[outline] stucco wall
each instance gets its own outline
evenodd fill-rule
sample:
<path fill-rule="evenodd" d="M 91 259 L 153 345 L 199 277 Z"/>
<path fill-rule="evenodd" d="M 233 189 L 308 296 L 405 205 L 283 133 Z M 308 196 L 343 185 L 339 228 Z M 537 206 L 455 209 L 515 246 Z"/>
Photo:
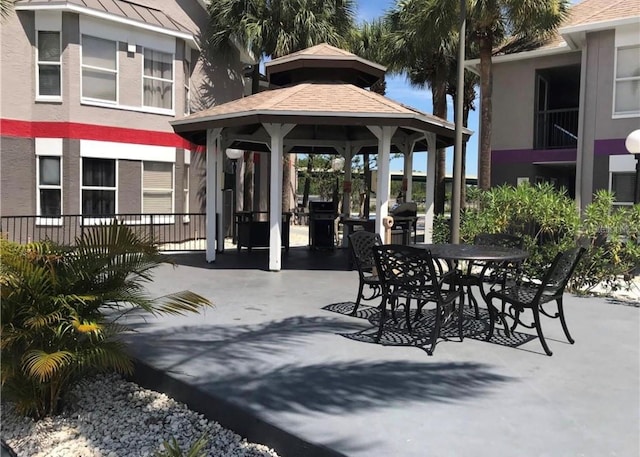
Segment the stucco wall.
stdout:
<path fill-rule="evenodd" d="M 535 79 L 537 70 L 554 67 L 580 64 L 580 52 L 572 52 L 562 55 L 494 64 L 493 101 L 492 150 L 515 149 L 533 149 L 536 84 Z"/>
<path fill-rule="evenodd" d="M 36 165 L 34 140 L 25 138 L 2 138 L 0 161 L 0 179 L 1 183 L 0 190 L 0 197 L 1 211 L 3 215 L 36 215 Z"/>

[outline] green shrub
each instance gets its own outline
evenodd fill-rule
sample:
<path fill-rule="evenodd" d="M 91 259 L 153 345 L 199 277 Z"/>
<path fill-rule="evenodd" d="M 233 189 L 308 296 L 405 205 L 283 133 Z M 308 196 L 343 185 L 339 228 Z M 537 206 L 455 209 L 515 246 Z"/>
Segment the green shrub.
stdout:
<path fill-rule="evenodd" d="M 155 314 L 179 314 L 196 311 L 211 304 L 207 299 L 187 290 L 157 298 L 150 297 L 143 286 L 151 280 L 151 270 L 168 261 L 149 239 L 141 238 L 126 225 L 96 226 L 77 239 L 75 247 L 61 246 L 48 241 L 19 245 L 4 240 L 0 240 L 1 340 L 1 382 L 3 398 L 14 402 L 19 412 L 40 418 L 59 411 L 60 400 L 74 381 L 96 371 L 132 372 L 132 363 L 119 336 L 130 329 L 119 323 L 119 319 L 130 310 L 139 309 Z"/>
<path fill-rule="evenodd" d="M 574 284 L 578 290 L 587 292 L 600 284 L 611 290 L 615 290 L 620 287 L 620 277 L 629 278 L 640 263 L 640 204 L 629 207 L 615 207 L 613 194 L 606 191 L 598 191 L 592 203 L 586 207 L 582 224 L 578 235 L 582 243 L 587 246 L 588 250 L 576 271 Z"/>
<path fill-rule="evenodd" d="M 174 436 L 170 442 L 166 441 L 163 442 L 164 449 L 156 453 L 156 457 L 206 457 L 207 455 L 205 451 L 208 441 L 205 435 L 203 435 L 198 440 L 193 442 L 185 454 Z"/>
<path fill-rule="evenodd" d="M 592 203 L 586 207 L 581 221 L 575 202 L 562 191 L 557 191 L 549 183 L 533 186 L 524 184 L 517 187 L 507 186 L 495 187 L 486 192 L 469 190 L 470 202 L 461 218 L 461 241 L 471 243 L 477 233 L 509 233 L 523 237 L 525 248 L 530 254 L 523 266 L 525 274 L 531 277 L 542 277 L 556 254 L 579 243 L 589 249 L 574 273 L 570 287 L 572 290 L 587 292 L 600 283 L 613 289 L 619 286 L 621 277 L 628 278 L 640 263 L 640 205 L 619 208 L 614 205 L 614 197 L 610 192 L 602 191 L 597 192 Z M 448 228 L 436 223 L 434 229 L 434 239 L 448 239 Z"/>
<path fill-rule="evenodd" d="M 575 235 L 580 223 L 579 215 L 573 200 L 568 197 L 564 191 L 558 192 L 550 184 L 542 184 L 534 186 L 524 184 L 517 187 L 507 186 L 495 187 L 488 191 L 475 194 L 475 208 L 466 210 L 462 218 L 461 229 L 461 241 L 471 242 L 478 233 L 508 233 L 523 237 L 525 248 L 530 254 L 524 266 L 525 273 L 533 277 L 541 277 L 557 253 L 575 244 Z"/>

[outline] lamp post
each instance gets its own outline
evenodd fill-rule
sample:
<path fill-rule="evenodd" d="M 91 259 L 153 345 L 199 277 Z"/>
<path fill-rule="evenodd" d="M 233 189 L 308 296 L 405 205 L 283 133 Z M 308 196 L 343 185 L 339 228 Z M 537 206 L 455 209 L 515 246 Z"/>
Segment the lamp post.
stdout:
<path fill-rule="evenodd" d="M 237 160 L 244 156 L 244 151 L 240 149 L 227 148 L 225 152 L 226 156 L 231 160 L 232 164 L 233 183 L 232 192 L 232 242 L 235 244 L 237 241 L 237 233 L 235 220 L 234 218 L 236 210 L 237 200 Z"/>
<path fill-rule="evenodd" d="M 331 160 L 331 167 L 332 171 L 336 174 L 334 191 L 333 196 L 334 204 L 336 208 L 336 213 L 340 210 L 338 207 L 339 198 L 338 193 L 339 195 L 339 177 L 338 173 L 342 171 L 344 167 L 345 161 L 344 157 L 336 157 Z"/>
<path fill-rule="evenodd" d="M 626 148 L 628 152 L 635 155 L 636 161 L 635 188 L 634 186 L 634 204 L 640 203 L 640 129 L 631 132 L 627 137 L 625 143 Z"/>

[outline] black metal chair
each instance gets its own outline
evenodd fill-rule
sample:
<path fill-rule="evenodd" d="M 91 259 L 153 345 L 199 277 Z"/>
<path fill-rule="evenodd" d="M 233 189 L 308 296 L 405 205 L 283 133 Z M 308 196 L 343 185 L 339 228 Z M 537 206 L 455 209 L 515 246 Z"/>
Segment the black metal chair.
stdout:
<path fill-rule="evenodd" d="M 519 264 L 514 265 L 507 263 L 499 265 L 488 265 L 485 263 L 473 262 L 469 262 L 465 272 L 460 275 L 459 282 L 464 294 L 468 299 L 470 305 L 474 308 L 476 320 L 479 318 L 479 309 L 477 300 L 472 292 L 471 286 L 482 287 L 484 283 L 496 284 L 500 284 L 503 289 L 507 283 L 508 272 L 516 272 L 519 268 Z M 524 242 L 523 238 L 514 235 L 506 234 L 496 234 L 482 233 L 475 236 L 474 241 L 475 245 L 504 247 L 522 249 Z M 488 274 L 486 274 L 488 267 L 492 267 Z"/>
<path fill-rule="evenodd" d="M 490 319 L 490 326 L 487 341 L 493 336 L 496 318 L 500 318 L 507 337 L 519 325 L 535 330 L 547 355 L 553 355 L 545 340 L 540 323 L 540 314 L 553 318 L 559 318 L 566 337 L 570 344 L 575 343 L 567 327 L 563 309 L 563 295 L 565 288 L 584 252 L 585 248 L 577 247 L 558 254 L 550 267 L 541 281 L 520 282 L 503 290 L 493 290 L 487 296 Z M 521 320 L 521 313 L 530 308 L 533 315 L 533 322 L 529 324 L 525 323 Z M 555 300 L 557 304 L 557 312 L 552 314 L 544 309 L 543 305 Z M 493 299 L 502 300 L 503 307 L 500 312 L 493 304 Z M 509 327 L 505 318 L 513 319 L 513 325 Z M 509 305 L 505 311 L 504 303 Z"/>
<path fill-rule="evenodd" d="M 387 306 L 391 305 L 392 315 L 396 306 L 402 304 L 404 307 L 407 330 L 412 334 L 411 318 L 410 313 L 411 302 L 415 301 L 417 305 L 415 321 L 421 316 L 422 308 L 429 302 L 436 303 L 434 325 L 431 334 L 427 354 L 432 355 L 442 327 L 452 321 L 457 313 L 459 338 L 463 340 L 462 327 L 462 306 L 456 307 L 455 302 L 460 295 L 455 278 L 455 271 L 442 274 L 428 250 L 411 246 L 397 245 L 386 245 L 373 247 L 373 253 L 382 286 L 382 302 L 380 306 L 380 319 L 378 332 L 374 341 L 380 341 L 385 323 Z M 448 284 L 450 288 L 444 289 L 443 284 Z"/>
<path fill-rule="evenodd" d="M 349 245 L 352 255 L 359 277 L 359 288 L 355 306 L 351 314 L 355 315 L 362 300 L 372 300 L 380 297 L 382 293 L 380 280 L 376 271 L 373 253 L 373 247 L 383 245 L 380 235 L 376 233 L 360 230 L 349 235 Z M 366 295 L 363 293 L 366 285 L 370 290 L 370 294 Z"/>

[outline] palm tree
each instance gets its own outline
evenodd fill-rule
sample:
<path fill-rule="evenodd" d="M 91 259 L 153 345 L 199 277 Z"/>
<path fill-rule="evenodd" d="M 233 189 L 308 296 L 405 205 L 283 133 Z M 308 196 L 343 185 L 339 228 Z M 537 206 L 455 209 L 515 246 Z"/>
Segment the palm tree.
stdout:
<path fill-rule="evenodd" d="M 402 0 L 397 3 L 395 8 L 386 14 L 386 20 L 391 31 L 392 38 L 388 47 L 390 68 L 392 71 L 406 73 L 411 85 L 418 87 L 430 87 L 432 92 L 433 114 L 442 118 L 447 118 L 447 80 L 455 63 L 453 48 L 451 43 L 452 33 L 436 27 L 432 24 L 426 25 L 422 20 L 422 12 L 430 8 L 429 0 Z M 436 214 L 444 214 L 445 200 L 445 189 L 446 155 L 444 149 L 437 149 L 436 154 L 437 168 L 436 168 L 434 204 Z"/>
<path fill-rule="evenodd" d="M 494 50 L 506 42 L 524 43 L 543 39 L 561 24 L 568 12 L 569 0 L 467 0 L 467 28 L 471 42 L 477 46 L 480 63 L 481 105 L 480 152 L 479 185 L 482 189 L 488 189 L 490 185 L 492 102 L 492 57 Z M 420 31 L 431 31 L 430 36 L 439 36 L 446 39 L 455 28 L 459 18 L 458 3 L 450 0 L 399 0 L 398 6 L 407 11 L 413 24 L 413 35 L 420 40 Z"/>
<path fill-rule="evenodd" d="M 119 319 L 131 311 L 143 311 L 155 314 L 180 314 L 197 311 L 211 304 L 207 299 L 189 291 L 178 292 L 161 297 L 150 297 L 144 287 L 152 278 L 153 269 L 169 260 L 157 250 L 152 240 L 138 234 L 129 226 L 115 224 L 94 227 L 85 231 L 73 247 L 57 245 L 49 241 L 18 245 L 0 238 L 0 252 L 2 259 L 0 266 L 1 321 L 0 332 L 2 339 L 0 364 L 1 370 L 2 394 L 13 401 L 20 412 L 39 418 L 58 412 L 60 400 L 73 382 L 86 375 L 101 371 L 131 372 L 134 366 L 120 336 L 129 330 Z"/>
<path fill-rule="evenodd" d="M 227 50 L 231 49 L 231 41 L 235 41 L 244 47 L 253 51 L 254 55 L 260 59 L 265 57 L 276 58 L 324 42 L 340 47 L 344 47 L 353 28 L 355 13 L 355 4 L 354 0 L 225 0 L 218 0 L 209 3 L 209 24 L 205 42 L 216 49 Z M 252 66 L 252 93 L 259 91 L 259 63 Z M 284 171 L 283 182 L 287 183 L 291 182 L 290 156 L 286 154 L 284 158 Z M 291 210 L 290 191 L 286 186 L 283 190 L 283 211 Z"/>
<path fill-rule="evenodd" d="M 526 41 L 546 36 L 555 30 L 567 16 L 569 0 L 495 0 L 491 1 L 471 0 L 468 5 L 468 25 L 473 32 L 470 37 L 477 44 L 480 61 L 481 107 L 479 187 L 485 190 L 490 187 L 491 169 L 492 98 L 493 77 L 492 68 L 492 56 L 495 48 L 504 43 L 506 38 L 517 41 Z M 439 0 L 442 8 L 451 7 L 445 0 Z"/>
<path fill-rule="evenodd" d="M 0 19 L 3 19 L 8 16 L 11 11 L 12 11 L 14 0 L 0 0 Z"/>

